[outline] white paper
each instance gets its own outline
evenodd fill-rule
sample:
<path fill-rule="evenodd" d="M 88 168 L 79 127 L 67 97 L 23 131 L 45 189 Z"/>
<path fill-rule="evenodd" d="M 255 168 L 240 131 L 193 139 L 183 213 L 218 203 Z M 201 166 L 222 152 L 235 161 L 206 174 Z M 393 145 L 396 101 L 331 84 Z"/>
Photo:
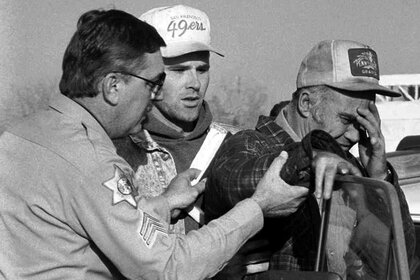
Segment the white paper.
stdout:
<path fill-rule="evenodd" d="M 212 123 L 209 131 L 200 149 L 191 164 L 190 168 L 195 168 L 201 171 L 198 177 L 191 182 L 192 186 L 193 185 L 197 184 L 201 179 L 206 170 L 210 164 L 215 155 L 217 151 L 221 145 L 228 131 L 222 127 L 216 124 Z M 194 220 L 201 224 L 203 224 L 204 213 L 199 207 L 195 206 L 188 213 Z"/>

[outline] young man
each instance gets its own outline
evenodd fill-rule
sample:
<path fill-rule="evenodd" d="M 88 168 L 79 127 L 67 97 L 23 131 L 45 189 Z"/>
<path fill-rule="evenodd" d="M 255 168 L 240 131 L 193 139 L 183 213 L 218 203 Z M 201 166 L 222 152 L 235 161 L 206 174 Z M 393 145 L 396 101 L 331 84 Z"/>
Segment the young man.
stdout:
<path fill-rule="evenodd" d="M 124 137 L 141 131 L 145 113 L 151 99 L 158 100 L 165 75 L 160 49 L 165 43 L 153 27 L 124 12 L 116 10 L 93 10 L 82 15 L 64 55 L 59 94 L 52 100 L 49 108 L 10 126 L 0 137 L 0 190 L 1 194 L 0 213 L 0 272 L 2 278 L 10 279 L 203 279 L 216 273 L 245 241 L 263 227 L 263 213 L 284 203 L 280 195 L 291 187 L 276 176 L 286 157 L 279 157 L 260 184 L 253 198 L 244 201 L 224 217 L 205 227 L 186 235 L 169 233 L 169 222 L 183 209 L 194 202 L 205 186 L 200 183 L 191 187 L 191 180 L 198 176 L 199 170 L 190 169 L 176 176 L 161 195 L 150 198 L 141 195 L 136 181 L 131 179 L 133 172 L 127 162 L 117 155 L 111 139 Z M 308 191 L 302 187 L 300 194 L 290 193 L 291 197 L 304 197 Z M 273 188 L 273 181 L 282 188 Z"/>
<path fill-rule="evenodd" d="M 206 216 L 216 218 L 232 207 L 239 201 L 252 194 L 256 184 L 273 158 L 282 150 L 296 147 L 298 143 L 304 143 L 315 129 L 329 133 L 330 140 L 322 142 L 320 138 L 308 143 L 321 143 L 327 152 L 307 155 L 300 153 L 301 157 L 293 157 L 290 152 L 288 165 L 292 168 L 299 167 L 295 176 L 300 185 L 310 180 L 306 172 L 313 166 L 315 196 L 329 198 L 331 192 L 333 179 L 336 173 L 348 173 L 388 181 L 394 185 L 399 196 L 409 259 L 413 256 L 414 229 L 406 201 L 393 168 L 386 160 L 384 139 L 381 132 L 379 115 L 375 103 L 375 94 L 399 96 L 399 94 L 379 85 L 379 71 L 376 53 L 367 45 L 351 41 L 334 40 L 320 42 L 310 51 L 301 64 L 297 79 L 297 90 L 293 95 L 292 101 L 281 108 L 278 115 L 270 117 L 261 116 L 255 130 L 243 131 L 233 136 L 224 143 L 220 149 L 209 176 L 206 194 Z M 291 270 L 314 270 L 317 241 L 320 220 L 318 206 L 314 196 L 309 196 L 307 200 L 290 220 L 280 219 L 272 221 L 272 228 L 265 228 L 266 236 L 270 241 L 269 250 L 275 251 L 270 260 L 270 269 Z M 359 148 L 360 162 L 348 152 L 355 143 Z M 330 178 L 322 189 L 323 178 Z M 331 151 L 330 147 L 339 147 Z M 318 177 L 323 173 L 325 177 Z"/>
<path fill-rule="evenodd" d="M 182 5 L 156 8 L 143 14 L 140 18 L 155 27 L 166 43 L 166 46 L 161 48 L 166 75 L 166 79 L 162 88 L 161 99 L 153 102 L 153 106 L 146 119 L 143 131 L 130 137 L 115 140 L 114 143 L 117 148 L 117 153 L 127 160 L 136 172 L 135 177 L 143 187 L 142 194 L 152 197 L 161 194 L 175 175 L 189 168 L 207 135 L 213 119 L 209 106 L 204 99 L 210 79 L 210 52 L 223 56 L 211 47 L 210 26 L 209 19 L 205 13 L 197 9 Z M 188 216 L 177 222 L 173 230 L 179 232 L 183 232 L 198 228 L 199 224 Z M 232 126 L 222 125 L 226 129 L 235 130 Z M 196 204 L 201 205 L 200 200 Z"/>

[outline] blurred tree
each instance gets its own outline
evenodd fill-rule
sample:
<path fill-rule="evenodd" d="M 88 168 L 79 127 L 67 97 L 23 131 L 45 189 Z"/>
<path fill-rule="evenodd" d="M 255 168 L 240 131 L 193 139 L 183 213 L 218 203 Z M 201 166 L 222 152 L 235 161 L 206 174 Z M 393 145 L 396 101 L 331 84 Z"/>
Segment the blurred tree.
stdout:
<path fill-rule="evenodd" d="M 13 94 L 4 95 L 0 100 L 0 135 L 4 130 L 6 125 L 12 121 L 26 116 L 42 108 L 47 108 L 49 98 L 58 91 L 57 82 L 53 81 L 40 82 L 40 83 L 12 89 Z"/>
<path fill-rule="evenodd" d="M 224 82 L 219 85 L 214 93 L 206 97 L 207 102 L 210 104 L 212 113 L 215 121 L 217 121 L 230 124 L 244 128 L 254 128 L 260 114 L 266 114 L 268 96 L 266 93 L 266 89 L 258 84 L 242 83 L 241 77 L 236 76 L 232 85 Z"/>
<path fill-rule="evenodd" d="M 210 105 L 215 121 L 223 122 L 244 128 L 254 128 L 259 116 L 266 113 L 272 107 L 271 104 L 267 104 L 268 98 L 265 88 L 256 83 L 248 81 L 243 83 L 241 77 L 236 76 L 232 83 L 228 83 L 223 81 L 218 85 L 215 86 L 215 92 L 206 96 L 206 99 Z M 14 94 L 9 96 L 0 102 L 0 133 L 2 133 L 6 124 L 15 119 L 20 118 L 32 113 L 41 108 L 46 108 L 50 97 L 58 92 L 58 87 L 57 82 L 49 81 L 37 84 L 13 89 Z"/>

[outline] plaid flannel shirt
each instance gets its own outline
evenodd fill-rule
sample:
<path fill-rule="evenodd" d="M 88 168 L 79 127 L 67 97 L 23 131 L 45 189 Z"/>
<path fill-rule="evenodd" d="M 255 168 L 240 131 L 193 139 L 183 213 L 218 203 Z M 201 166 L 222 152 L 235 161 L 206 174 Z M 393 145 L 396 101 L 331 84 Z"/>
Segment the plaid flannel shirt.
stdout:
<path fill-rule="evenodd" d="M 273 161 L 286 145 L 294 143 L 293 139 L 270 117 L 261 116 L 255 130 L 244 130 L 229 138 L 219 150 L 216 156 L 209 175 L 205 196 L 205 213 L 208 220 L 216 218 L 228 211 L 237 203 L 253 194 L 258 183 Z M 319 219 L 319 210 L 314 197 L 310 196 L 297 212 L 286 218 L 274 218 L 266 219 L 264 229 L 255 239 L 268 238 L 270 245 L 269 249 L 273 254 L 270 261 L 270 269 L 289 270 L 313 270 L 315 262 Z"/>

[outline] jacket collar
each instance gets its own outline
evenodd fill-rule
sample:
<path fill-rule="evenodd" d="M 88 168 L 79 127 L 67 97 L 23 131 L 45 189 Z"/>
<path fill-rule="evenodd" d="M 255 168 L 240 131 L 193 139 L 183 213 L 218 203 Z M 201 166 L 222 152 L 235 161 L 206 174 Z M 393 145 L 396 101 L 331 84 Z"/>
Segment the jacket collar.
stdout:
<path fill-rule="evenodd" d="M 49 104 L 50 108 L 80 123 L 88 129 L 91 129 L 98 133 L 102 139 L 103 139 L 109 144 L 113 145 L 111 140 L 109 136 L 101 125 L 94 117 L 90 112 L 81 105 L 73 100 L 61 94 L 56 94 L 52 99 Z"/>

